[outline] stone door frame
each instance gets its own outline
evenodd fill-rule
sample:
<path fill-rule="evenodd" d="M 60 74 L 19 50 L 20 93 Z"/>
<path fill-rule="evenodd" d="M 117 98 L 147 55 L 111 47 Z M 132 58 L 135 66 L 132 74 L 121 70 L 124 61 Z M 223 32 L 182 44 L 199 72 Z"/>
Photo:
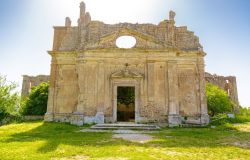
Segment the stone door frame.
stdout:
<path fill-rule="evenodd" d="M 135 123 L 139 122 L 138 121 L 139 113 L 139 101 L 140 103 L 139 97 L 139 93 L 140 89 L 139 86 L 139 82 L 137 80 L 133 79 L 115 79 L 117 80 L 112 80 L 112 101 L 113 117 L 113 122 L 116 123 L 117 121 L 117 88 L 120 87 L 134 87 L 135 89 Z"/>

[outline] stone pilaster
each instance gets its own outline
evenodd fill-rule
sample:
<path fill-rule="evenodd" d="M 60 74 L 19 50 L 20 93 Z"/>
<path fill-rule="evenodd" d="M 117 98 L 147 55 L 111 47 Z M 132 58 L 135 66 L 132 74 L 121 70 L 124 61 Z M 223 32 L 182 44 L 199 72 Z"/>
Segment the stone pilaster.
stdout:
<path fill-rule="evenodd" d="M 104 103 L 105 97 L 105 75 L 104 77 L 105 73 L 104 64 L 103 62 L 99 62 L 98 65 L 98 72 L 97 93 L 97 112 L 95 118 L 97 120 L 95 120 L 97 124 L 104 123 L 104 105 L 105 101 Z"/>
<path fill-rule="evenodd" d="M 84 108 L 84 102 L 85 100 L 84 93 L 86 85 L 84 84 L 86 84 L 85 67 L 85 61 L 78 61 L 77 67 L 78 81 L 79 88 L 78 103 L 75 111 L 72 115 L 70 121 L 70 123 L 76 125 L 80 126 L 84 124 L 84 112 L 83 114 Z"/>
<path fill-rule="evenodd" d="M 177 66 L 177 62 L 175 61 L 169 61 L 168 64 L 168 78 L 169 96 L 169 107 L 168 122 L 170 127 L 177 126 L 181 124 L 181 119 L 179 113 L 178 93 L 178 83 Z"/>
<path fill-rule="evenodd" d="M 105 78 L 104 74 L 105 76 L 104 64 L 103 62 L 99 62 L 98 65 L 98 77 L 97 82 L 98 80 L 97 85 L 97 112 L 104 112 L 104 106 L 105 90 L 105 85 L 104 87 L 105 82 Z"/>
<path fill-rule="evenodd" d="M 147 78 L 148 86 L 148 91 L 147 89 L 148 93 L 148 101 L 151 103 L 155 102 L 154 101 L 154 95 L 155 97 L 154 92 L 155 88 L 154 69 L 155 66 L 153 65 L 155 65 L 154 62 L 148 62 L 147 66 L 148 72 L 147 76 L 148 80 Z"/>
<path fill-rule="evenodd" d="M 55 108 L 55 91 L 56 83 L 57 67 L 57 63 L 55 58 L 54 56 L 56 55 L 51 54 L 52 58 L 51 63 L 50 80 L 49 85 L 49 91 L 47 107 L 47 111 L 44 117 L 44 120 L 47 121 L 52 121 L 54 120 Z"/>
<path fill-rule="evenodd" d="M 206 87 L 205 74 L 205 70 L 204 72 L 205 67 L 204 64 L 201 64 L 197 67 L 199 67 L 199 71 L 200 93 L 200 101 L 201 109 L 200 107 L 201 115 L 201 124 L 203 125 L 207 125 L 209 122 L 209 118 L 207 106 L 206 91 Z"/>

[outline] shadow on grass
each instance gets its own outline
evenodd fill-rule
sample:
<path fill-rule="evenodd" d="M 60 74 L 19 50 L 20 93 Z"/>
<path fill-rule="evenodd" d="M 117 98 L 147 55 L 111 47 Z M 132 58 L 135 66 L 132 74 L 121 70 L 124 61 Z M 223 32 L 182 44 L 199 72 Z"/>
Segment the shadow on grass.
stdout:
<path fill-rule="evenodd" d="M 38 152 L 43 153 L 55 151 L 60 144 L 70 145 L 75 146 L 92 146 L 97 147 L 113 146 L 124 145 L 128 146 L 130 145 L 144 147 L 159 147 L 163 148 L 168 147 L 180 147 L 184 148 L 191 147 L 199 147 L 197 148 L 206 147 L 213 148 L 217 147 L 234 146 L 233 144 L 234 140 L 242 142 L 246 141 L 249 142 L 250 140 L 250 132 L 241 131 L 228 127 L 212 129 L 210 128 L 173 128 L 171 129 L 167 128 L 160 131 L 152 134 L 155 138 L 154 140 L 148 142 L 143 144 L 124 141 L 119 139 L 112 139 L 112 133 L 101 133 L 79 132 L 80 127 L 73 126 L 68 124 L 56 123 L 43 123 L 43 124 L 29 131 L 10 135 L 10 138 L 5 141 L 5 143 L 16 142 L 31 142 L 41 140 L 45 140 L 46 142 L 43 146 L 38 149 Z M 245 149 L 250 147 L 250 146 L 236 146 L 237 147 Z M 229 144 L 225 144 L 227 140 Z"/>
<path fill-rule="evenodd" d="M 15 142 L 31 142 L 35 141 L 44 140 L 46 141 L 45 145 L 38 149 L 39 152 L 48 152 L 53 151 L 57 149 L 58 145 L 62 144 L 79 146 L 90 145 L 96 145 L 97 142 L 103 141 L 106 139 L 110 139 L 111 135 L 111 134 L 89 133 L 85 133 L 79 132 L 80 128 L 78 127 L 67 124 L 59 123 L 43 123 L 43 124 L 33 129 L 26 132 L 23 132 L 11 135 L 10 138 L 5 141 L 6 143 Z M 31 123 L 35 123 L 37 122 L 33 122 Z"/>

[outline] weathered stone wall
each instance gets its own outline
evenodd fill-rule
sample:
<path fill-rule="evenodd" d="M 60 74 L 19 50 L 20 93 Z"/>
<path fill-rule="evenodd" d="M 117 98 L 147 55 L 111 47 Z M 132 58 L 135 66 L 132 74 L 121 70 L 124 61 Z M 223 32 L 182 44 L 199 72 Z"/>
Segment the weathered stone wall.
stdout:
<path fill-rule="evenodd" d="M 206 81 L 207 81 L 217 86 L 226 91 L 228 94 L 230 98 L 236 105 L 235 111 L 237 111 L 239 106 L 238 95 L 237 88 L 236 77 L 234 76 L 222 76 L 214 74 L 215 75 L 209 74 L 211 73 L 206 73 L 205 76 Z"/>
<path fill-rule="evenodd" d="M 162 49 L 167 47 L 172 48 L 178 48 L 184 50 L 198 50 L 203 48 L 199 43 L 198 37 L 194 35 L 194 32 L 187 31 L 187 27 L 175 27 L 174 24 L 175 24 L 174 20 L 164 20 L 157 25 L 151 24 L 141 24 L 121 23 L 112 25 L 97 21 L 92 21 L 86 26 L 80 28 L 81 34 L 79 34 L 79 28 L 75 27 L 55 27 L 55 36 L 57 36 L 54 42 L 57 50 L 62 51 L 70 51 L 73 49 L 92 49 L 101 48 L 114 47 L 114 41 L 106 41 L 113 36 L 132 35 L 141 34 L 140 37 L 136 37 L 138 42 L 145 40 L 151 40 L 151 43 L 137 43 L 136 46 L 138 48 L 162 48 Z M 58 45 L 58 42 L 61 42 L 61 45 Z M 61 37 L 64 36 L 64 38 Z"/>
<path fill-rule="evenodd" d="M 197 94 L 198 92 L 197 93 L 198 88 L 195 87 L 198 85 L 199 85 L 195 75 L 197 74 L 197 72 L 194 65 L 188 65 L 190 66 L 183 65 L 179 67 L 178 79 L 179 81 L 178 82 L 180 93 L 179 92 L 180 109 L 180 113 L 184 116 L 192 115 L 195 116 L 200 113 L 199 105 L 197 105 L 199 102 Z"/>
<path fill-rule="evenodd" d="M 196 66 L 191 65 L 189 70 L 184 70 L 184 72 L 179 71 L 179 87 L 182 91 L 180 94 L 180 99 L 182 99 L 183 103 L 180 103 L 180 113 L 184 115 L 185 115 L 189 114 L 184 110 L 191 110 L 189 109 L 193 106 L 190 106 L 188 100 L 191 98 L 184 95 L 193 95 L 194 93 L 194 87 L 192 90 L 193 83 L 196 81 L 193 78 L 195 73 L 194 72 L 194 67 Z M 235 76 L 222 76 L 214 74 L 214 75 L 211 74 L 206 72 L 205 77 L 206 81 L 211 83 L 219 87 L 227 92 L 230 98 L 237 106 L 239 105 L 236 78 Z M 27 96 L 28 96 L 31 89 L 31 87 L 36 86 L 43 82 L 49 82 L 50 76 L 48 75 L 41 75 L 39 76 L 24 76 L 23 80 L 22 95 Z M 165 63 L 160 63 L 156 65 L 160 68 L 162 69 L 155 74 L 151 77 L 155 77 L 157 81 L 159 81 L 157 80 L 163 81 L 163 79 L 166 75 L 166 73 L 164 72 L 167 67 Z M 164 103 L 164 98 L 159 96 L 163 95 L 167 95 L 165 96 L 168 97 L 168 93 L 167 90 L 163 90 L 161 89 L 165 87 L 162 82 L 157 82 L 163 85 L 158 86 L 155 90 L 156 97 L 161 98 L 162 98 L 161 103 L 160 101 L 161 106 L 164 106 L 163 101 Z M 138 66 L 130 66 L 134 69 L 132 70 L 137 70 L 139 73 L 144 74 L 143 69 L 144 71 L 145 67 L 144 64 L 140 66 L 140 70 Z M 150 107 L 150 104 L 145 110 L 145 112 L 142 107 L 141 109 L 142 115 L 146 117 L 147 111 Z M 107 116 L 111 116 L 112 114 L 111 112 L 112 108 L 106 108 L 105 111 Z M 168 109 L 169 108 L 165 108 L 166 114 Z M 168 99 L 165 99 L 167 104 Z M 116 71 L 117 70 L 117 66 L 115 66 Z M 106 68 L 110 68 L 110 66 L 108 67 L 104 67 Z M 120 69 L 125 66 L 121 66 Z M 76 77 L 74 81 L 77 81 Z M 151 82 L 155 82 L 152 79 Z M 198 109 L 197 107 L 197 113 L 198 111 L 199 107 Z M 69 110 L 72 112 L 73 108 L 72 110 Z M 76 97 L 78 97 L 77 94 Z M 76 88 L 75 91 L 77 90 Z M 190 93 L 185 93 L 188 92 Z"/>
<path fill-rule="evenodd" d="M 114 37 L 118 37 L 124 35 L 137 35 L 136 40 L 137 38 L 136 48 L 148 48 L 146 49 L 155 48 L 159 49 L 172 48 L 176 48 L 187 51 L 192 51 L 203 50 L 198 37 L 194 35 L 194 32 L 188 30 L 186 26 L 176 27 L 175 24 L 175 13 L 171 10 L 169 14 L 169 19 L 161 21 L 158 25 L 152 24 L 134 24 L 130 23 L 108 24 L 98 21 L 92 21 L 90 14 L 86 11 L 86 7 L 84 3 L 80 3 L 80 16 L 78 20 L 78 26 L 71 26 L 71 20 L 67 16 L 65 22 L 65 26 L 54 27 L 55 30 L 54 35 L 54 40 L 53 51 L 71 51 L 76 49 L 78 50 L 104 48 L 111 47 L 115 47 L 115 41 Z"/>
<path fill-rule="evenodd" d="M 112 49 L 112 51 L 108 50 L 96 51 L 86 51 L 83 53 L 71 54 L 73 53 L 58 53 L 54 55 L 57 65 L 55 75 L 55 87 L 54 91 L 50 96 L 54 94 L 53 103 L 50 104 L 53 109 L 47 108 L 53 111 L 55 121 L 62 121 L 66 122 L 70 120 L 72 113 L 85 115 L 83 122 L 88 123 L 95 122 L 97 113 L 103 113 L 105 122 L 114 122 L 115 100 L 116 102 L 115 87 L 123 85 L 128 86 L 132 85 L 136 87 L 136 123 L 161 122 L 168 122 L 168 117 L 170 114 L 182 116 L 197 123 L 200 120 L 201 102 L 206 103 L 201 100 L 199 91 L 201 90 L 200 81 L 204 80 L 196 76 L 199 71 L 196 66 L 200 63 L 197 58 L 202 62 L 203 57 L 199 55 L 190 53 L 189 57 L 181 61 L 177 60 L 185 54 L 176 56 L 176 52 L 168 53 L 159 53 L 155 58 L 155 50 L 145 55 L 145 50 L 130 50 Z M 84 57 L 83 60 L 74 60 L 78 57 Z M 171 103 L 171 110 L 169 107 Z"/>
<path fill-rule="evenodd" d="M 30 92 L 32 87 L 37 86 L 43 82 L 49 82 L 50 76 L 46 75 L 31 76 L 25 75 L 23 77 L 22 90 L 21 95 L 26 97 L 27 96 L 28 96 Z"/>

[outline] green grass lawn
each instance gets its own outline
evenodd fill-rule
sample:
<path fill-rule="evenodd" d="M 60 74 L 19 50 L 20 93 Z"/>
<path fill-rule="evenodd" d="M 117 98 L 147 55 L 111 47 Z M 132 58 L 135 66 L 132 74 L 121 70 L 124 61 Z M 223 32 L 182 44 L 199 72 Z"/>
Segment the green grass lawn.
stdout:
<path fill-rule="evenodd" d="M 189 159 L 193 160 L 198 159 L 226 160 L 231 159 L 250 159 L 250 123 L 232 126 L 212 128 L 168 128 L 160 130 L 159 132 L 153 133 L 154 139 L 148 142 L 141 144 L 142 143 L 130 142 L 119 139 L 112 139 L 112 133 L 94 133 L 78 132 L 82 127 L 71 126 L 67 124 L 53 123 L 46 123 L 39 121 L 37 122 L 26 122 L 18 124 L 12 124 L 0 127 L 0 159 L 29 159 L 33 160 L 42 159 L 52 159 L 56 160 L 60 159 L 64 160 L 69 159 L 95 159 L 102 160 L 106 159 L 111 160 L 139 159 L 137 160 L 156 159 Z"/>

